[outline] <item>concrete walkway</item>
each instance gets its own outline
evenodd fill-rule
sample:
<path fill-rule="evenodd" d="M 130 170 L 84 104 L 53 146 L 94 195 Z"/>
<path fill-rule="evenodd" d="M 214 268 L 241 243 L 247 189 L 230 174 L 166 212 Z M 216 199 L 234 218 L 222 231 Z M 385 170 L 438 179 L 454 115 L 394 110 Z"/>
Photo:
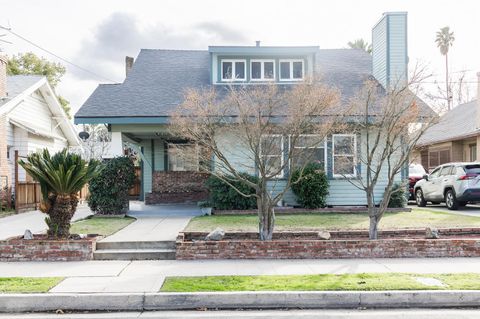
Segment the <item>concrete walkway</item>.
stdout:
<path fill-rule="evenodd" d="M 141 202 L 133 201 L 130 204 L 130 211 L 127 215 L 137 219 L 136 221 L 118 232 L 102 240 L 102 242 L 124 242 L 147 241 L 166 241 L 175 240 L 179 232 L 183 230 L 193 216 L 197 216 L 202 214 L 199 208 L 195 205 L 145 205 Z"/>
<path fill-rule="evenodd" d="M 408 258 L 404 259 L 341 259 L 319 260 L 226 260 L 186 261 L 167 260 L 163 261 L 97 261 L 75 262 L 0 262 L 0 273 L 2 277 L 67 277 L 60 284 L 53 288 L 51 292 L 87 293 L 112 292 L 157 292 L 161 287 L 166 276 L 196 276 L 219 275 L 272 275 L 309 274 L 378 273 L 399 272 L 422 273 L 480 273 L 480 258 Z"/>
<path fill-rule="evenodd" d="M 37 210 L 35 211 L 27 212 L 0 218 L 0 241 L 11 237 L 23 235 L 26 229 L 32 230 L 32 233 L 41 233 L 47 230 L 47 226 L 44 222 L 46 215 L 41 212 Z M 73 221 L 86 218 L 93 213 L 90 210 L 87 205 L 79 205 L 77 211 L 72 220 Z"/>

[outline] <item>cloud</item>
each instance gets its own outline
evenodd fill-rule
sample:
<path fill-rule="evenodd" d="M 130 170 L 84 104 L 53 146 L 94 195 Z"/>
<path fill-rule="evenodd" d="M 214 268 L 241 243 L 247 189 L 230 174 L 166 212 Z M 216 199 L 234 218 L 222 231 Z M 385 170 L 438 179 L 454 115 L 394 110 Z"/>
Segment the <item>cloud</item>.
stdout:
<path fill-rule="evenodd" d="M 221 44 L 246 44 L 246 38 L 241 32 L 219 22 L 212 21 L 200 23 L 184 28 L 173 28 L 160 24 L 143 25 L 136 17 L 130 14 L 117 12 L 113 14 L 104 21 L 94 30 L 91 38 L 85 40 L 75 58 L 77 63 L 88 68 L 96 73 L 119 82 L 123 81 L 124 73 L 124 56 L 136 56 L 141 48 L 160 49 L 206 49 L 208 45 Z M 75 77 L 82 79 L 94 79 L 93 75 L 71 68 L 70 70 Z M 95 80 L 102 80 L 95 77 Z"/>

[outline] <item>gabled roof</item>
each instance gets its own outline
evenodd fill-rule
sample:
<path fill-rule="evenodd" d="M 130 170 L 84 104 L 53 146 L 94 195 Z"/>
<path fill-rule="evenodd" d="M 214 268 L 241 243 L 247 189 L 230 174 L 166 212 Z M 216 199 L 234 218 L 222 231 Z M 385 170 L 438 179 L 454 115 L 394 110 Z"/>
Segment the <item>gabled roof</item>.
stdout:
<path fill-rule="evenodd" d="M 479 127 L 476 126 L 478 107 L 477 100 L 473 100 L 473 101 L 459 105 L 439 118 L 439 122 L 428 129 L 420 139 L 417 144 L 419 146 L 424 146 L 437 143 L 461 139 L 473 136 L 479 135 L 480 133 Z"/>
<path fill-rule="evenodd" d="M 75 115 L 75 123 L 92 123 L 97 117 L 99 122 L 103 124 L 105 118 L 110 118 L 108 123 L 118 123 L 134 118 L 143 123 L 153 123 L 157 119 L 167 118 L 176 107 L 183 102 L 185 90 L 190 88 L 197 89 L 210 87 L 210 56 L 208 51 L 182 50 L 160 50 L 142 49 L 124 83 L 118 84 L 100 84 Z M 362 86 L 367 79 L 371 78 L 372 62 L 371 55 L 361 50 L 349 49 L 317 49 L 317 47 L 301 47 L 310 50 L 314 49 L 316 72 L 326 84 L 338 88 L 341 92 L 343 101 L 347 102 Z M 422 101 L 421 106 L 429 109 Z"/>
<path fill-rule="evenodd" d="M 7 86 L 7 98 L 0 100 L 0 114 L 8 114 L 19 105 L 23 102 L 24 98 L 28 96 L 37 90 L 41 93 L 49 109 L 62 131 L 71 146 L 79 146 L 79 141 L 76 130 L 71 122 L 68 118 L 58 100 L 53 90 L 44 76 L 28 75 L 17 75 L 13 76 L 7 76 L 6 82 Z M 63 139 L 63 137 L 56 136 L 37 128 L 35 122 L 35 118 L 23 119 L 10 118 L 10 122 L 15 125 L 22 127 L 33 134 Z"/>

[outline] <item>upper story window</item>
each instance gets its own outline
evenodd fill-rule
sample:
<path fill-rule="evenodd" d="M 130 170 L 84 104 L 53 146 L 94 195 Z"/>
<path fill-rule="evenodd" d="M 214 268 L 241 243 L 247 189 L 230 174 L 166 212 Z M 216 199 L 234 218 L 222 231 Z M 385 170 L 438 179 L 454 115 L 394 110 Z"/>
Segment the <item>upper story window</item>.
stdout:
<path fill-rule="evenodd" d="M 225 59 L 221 61 L 221 72 L 222 72 L 221 76 L 223 81 L 231 81 L 246 80 L 246 60 Z"/>
<path fill-rule="evenodd" d="M 304 61 L 302 60 L 296 60 L 290 59 L 292 60 L 280 60 L 280 81 L 300 81 L 304 79 Z"/>
<path fill-rule="evenodd" d="M 275 65 L 274 60 L 251 60 L 250 62 L 251 78 L 252 81 L 273 81 L 275 78 Z"/>

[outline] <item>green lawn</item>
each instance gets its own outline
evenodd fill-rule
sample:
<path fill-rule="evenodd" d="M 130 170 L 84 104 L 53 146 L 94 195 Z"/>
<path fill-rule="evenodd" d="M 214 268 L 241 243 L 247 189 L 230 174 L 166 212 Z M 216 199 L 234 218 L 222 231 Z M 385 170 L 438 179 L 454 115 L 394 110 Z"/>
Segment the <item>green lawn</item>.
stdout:
<path fill-rule="evenodd" d="M 336 213 L 308 213 L 304 214 L 277 214 L 275 222 L 275 231 L 311 230 L 328 229 L 326 230 L 364 229 L 368 229 L 369 223 L 368 215 L 365 213 L 340 214 Z M 440 228 L 445 227 L 480 227 L 480 217 L 456 215 L 442 212 L 437 212 L 421 209 L 413 209 L 412 212 L 388 213 L 383 217 L 380 223 L 380 229 L 390 229 L 413 228 L 434 227 Z M 219 216 L 201 216 L 193 218 L 187 226 L 185 231 L 203 231 L 207 232 L 219 227 L 223 228 L 226 231 L 249 231 L 253 232 L 258 231 L 258 219 L 256 215 L 241 215 Z"/>
<path fill-rule="evenodd" d="M 252 276 L 220 276 L 198 277 L 167 277 L 160 292 L 197 292 L 220 291 L 326 291 L 357 290 L 366 291 L 391 290 L 445 290 L 449 289 L 466 290 L 475 290 L 480 289 L 480 274 L 431 274 L 383 273 L 372 274 L 350 274 L 336 275 L 328 274 L 316 275 Z M 445 286 L 430 286 L 417 281 L 417 277 L 426 278 L 433 278 L 441 281 Z"/>
<path fill-rule="evenodd" d="M 47 292 L 63 280 L 63 278 L 58 277 L 36 278 L 19 277 L 7 278 L 0 278 L 0 293 L 43 293 Z"/>
<path fill-rule="evenodd" d="M 73 234 L 98 234 L 106 236 L 110 235 L 120 230 L 125 227 L 131 223 L 136 220 L 134 218 L 126 217 L 99 217 L 93 216 L 93 217 L 78 221 L 73 223 L 70 232 Z"/>

